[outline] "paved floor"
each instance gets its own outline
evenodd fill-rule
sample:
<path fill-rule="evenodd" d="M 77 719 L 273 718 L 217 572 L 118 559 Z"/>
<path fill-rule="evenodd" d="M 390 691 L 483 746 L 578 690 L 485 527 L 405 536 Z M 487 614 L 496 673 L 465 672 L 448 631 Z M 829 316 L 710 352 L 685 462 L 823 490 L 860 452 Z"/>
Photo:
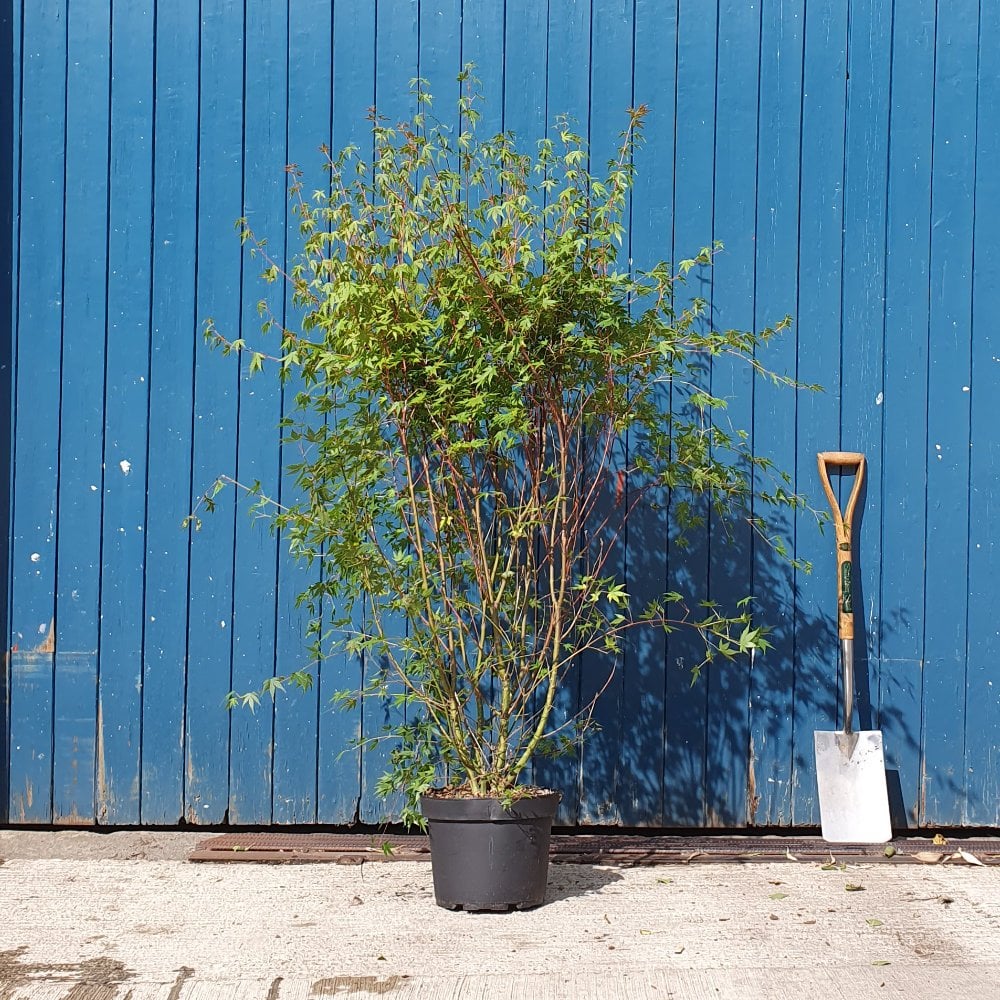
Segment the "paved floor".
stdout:
<path fill-rule="evenodd" d="M 474 1000 L 575 1000 L 623 998 L 742 1000 L 892 997 L 1000 1000 L 1000 869 L 953 865 L 861 865 L 839 869 L 804 863 L 670 866 L 623 869 L 574 865 L 551 866 L 548 904 L 532 912 L 476 915 L 448 912 L 433 905 L 429 865 L 409 862 L 291 866 L 192 864 L 181 860 L 199 836 L 0 833 L 0 1000 L 308 1000 L 319 997 Z"/>

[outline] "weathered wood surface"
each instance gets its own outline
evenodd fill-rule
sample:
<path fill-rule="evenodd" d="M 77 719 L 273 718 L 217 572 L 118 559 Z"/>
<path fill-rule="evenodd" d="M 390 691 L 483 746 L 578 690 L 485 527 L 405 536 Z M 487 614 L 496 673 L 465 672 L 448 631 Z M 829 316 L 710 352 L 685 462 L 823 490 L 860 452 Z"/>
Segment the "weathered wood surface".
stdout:
<path fill-rule="evenodd" d="M 258 265 L 242 254 L 232 224 L 245 215 L 280 256 L 295 237 L 283 166 L 298 163 L 308 191 L 323 184 L 319 147 L 362 140 L 369 105 L 394 118 L 410 113 L 409 80 L 422 75 L 448 117 L 461 65 L 473 60 L 487 96 L 486 124 L 535 138 L 562 112 L 593 138 L 593 161 L 607 158 L 627 105 L 650 105 L 625 251 L 636 268 L 723 241 L 714 271 L 691 281 L 721 327 L 759 327 L 792 313 L 795 329 L 760 355 L 774 371 L 825 385 L 822 394 L 792 393 L 722 359 L 703 374 L 707 385 L 730 401 L 723 418 L 752 432 L 754 448 L 794 474 L 796 488 L 818 498 L 816 450 L 865 450 L 870 472 L 857 544 L 859 721 L 883 729 L 897 825 L 1000 827 L 1000 634 L 996 625 L 999 338 L 996 329 L 1000 237 L 995 110 L 1000 100 L 1000 0 L 963 4 L 916 0 L 903 16 L 888 3 L 646 0 L 265 0 L 114 4 L 37 0 L 0 7 L 0 227 L 1 392 L 12 397 L 11 480 L 10 582 L 0 792 L 10 822 L 107 825 L 377 823 L 385 811 L 372 792 L 384 758 L 342 752 L 352 736 L 379 730 L 395 709 L 371 702 L 353 717 L 334 713 L 328 695 L 374 667 L 342 658 L 323 662 L 314 693 L 228 716 L 224 693 L 309 663 L 296 596 L 308 578 L 229 493 L 197 535 L 179 525 L 220 472 L 290 495 L 276 426 L 295 390 L 247 372 L 202 344 L 202 321 L 257 343 Z M 833 538 L 806 514 L 781 527 L 796 556 L 814 562 L 813 574 L 790 571 L 743 525 L 711 522 L 708 536 L 680 549 L 661 510 L 639 509 L 615 561 L 640 605 L 671 586 L 729 604 L 753 590 L 776 647 L 752 663 L 713 668 L 692 688 L 690 636 L 632 636 L 597 713 L 602 728 L 580 758 L 540 763 L 534 777 L 564 791 L 559 823 L 688 828 L 806 826 L 818 823 L 811 734 L 837 719 Z M 588 659 L 558 708 L 569 715 L 604 683 L 609 664 Z"/>

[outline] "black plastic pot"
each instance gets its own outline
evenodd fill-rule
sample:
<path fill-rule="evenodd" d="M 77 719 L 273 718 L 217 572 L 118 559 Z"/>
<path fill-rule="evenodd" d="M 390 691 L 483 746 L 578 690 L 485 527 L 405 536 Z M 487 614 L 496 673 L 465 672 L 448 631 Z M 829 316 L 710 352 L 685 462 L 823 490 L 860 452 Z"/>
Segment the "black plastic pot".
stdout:
<path fill-rule="evenodd" d="M 548 792 L 543 795 L 524 797 L 513 802 L 507 811 L 498 799 L 450 798 L 427 795 L 421 797 L 421 809 L 428 823 L 435 899 L 439 906 L 470 911 L 501 911 L 530 908 L 543 903 L 546 890 L 551 827 L 561 795 L 557 792 Z"/>

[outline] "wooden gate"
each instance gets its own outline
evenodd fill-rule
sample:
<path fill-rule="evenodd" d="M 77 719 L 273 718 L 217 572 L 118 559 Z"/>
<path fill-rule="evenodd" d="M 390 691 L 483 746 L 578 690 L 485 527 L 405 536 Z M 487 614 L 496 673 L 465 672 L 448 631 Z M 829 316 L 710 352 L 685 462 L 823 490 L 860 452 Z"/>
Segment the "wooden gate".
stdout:
<path fill-rule="evenodd" d="M 560 112 L 574 116 L 605 160 L 630 105 L 650 105 L 627 248 L 634 264 L 685 257 L 717 239 L 726 249 L 697 287 L 721 326 L 758 327 L 792 313 L 796 326 L 760 358 L 770 368 L 825 387 L 824 393 L 794 393 L 721 362 L 711 372 L 713 391 L 731 399 L 727 417 L 752 432 L 754 448 L 794 473 L 796 488 L 817 497 L 816 450 L 864 449 L 871 465 L 860 538 L 859 698 L 863 725 L 883 728 L 898 821 L 913 826 L 1000 826 L 1000 641 L 996 624 L 1000 366 L 1000 129 L 1000 1 L 780 0 L 225 0 L 7 0 L 0 4 L 0 233 L 0 324 L 4 401 L 0 442 L 11 442 L 9 635 L 0 777 L 10 822 L 101 825 L 375 823 L 383 812 L 372 791 L 383 760 L 343 750 L 352 736 L 381 727 L 387 709 L 371 703 L 355 716 L 334 713 L 328 695 L 364 669 L 358 662 L 324 661 L 314 693 L 227 715 L 224 694 L 304 664 L 304 618 L 293 602 L 309 577 L 226 493 L 197 536 L 180 528 L 196 497 L 222 472 L 288 495 L 276 425 L 291 403 L 275 380 L 255 378 L 202 345 L 203 320 L 257 343 L 258 268 L 242 254 L 233 221 L 246 215 L 279 255 L 295 229 L 286 204 L 286 163 L 300 164 L 309 190 L 324 183 L 317 147 L 363 140 L 365 109 L 406 116 L 411 78 L 425 77 L 442 110 L 457 97 L 455 74 L 471 61 L 487 95 L 486 125 L 535 139 Z M 598 713 L 602 729 L 579 757 L 544 764 L 539 777 L 564 789 L 562 823 L 691 828 L 805 826 L 818 823 L 811 733 L 834 722 L 833 545 L 807 514 L 785 527 L 795 555 L 816 565 L 810 576 L 776 562 L 743 525 L 729 535 L 717 524 L 687 551 L 673 545 L 665 521 L 636 520 L 619 568 L 639 599 L 678 585 L 725 603 L 753 591 L 776 648 L 753 663 L 715 668 L 690 685 L 691 639 L 638 637 L 627 647 Z M 584 704 L 599 677 L 585 665 L 571 699 Z"/>

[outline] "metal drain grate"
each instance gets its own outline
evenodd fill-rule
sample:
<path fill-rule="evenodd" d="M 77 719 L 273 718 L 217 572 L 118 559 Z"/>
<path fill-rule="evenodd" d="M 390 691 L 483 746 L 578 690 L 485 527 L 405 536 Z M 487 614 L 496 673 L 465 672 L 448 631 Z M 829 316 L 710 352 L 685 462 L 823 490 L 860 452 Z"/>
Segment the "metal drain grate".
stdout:
<path fill-rule="evenodd" d="M 713 837 L 709 836 L 661 836 L 576 834 L 552 836 L 550 859 L 556 863 L 639 865 L 645 864 L 738 863 L 790 861 L 865 863 L 970 863 L 959 854 L 960 850 L 985 865 L 1000 865 L 1000 838 L 956 840 L 937 846 L 928 838 L 900 838 L 891 842 L 891 856 L 887 856 L 885 845 L 830 845 L 821 839 L 774 836 Z M 206 839 L 198 844 L 188 860 L 210 862 L 330 863 L 353 864 L 376 861 L 426 861 L 431 857 L 428 838 L 418 835 L 231 833 Z"/>

